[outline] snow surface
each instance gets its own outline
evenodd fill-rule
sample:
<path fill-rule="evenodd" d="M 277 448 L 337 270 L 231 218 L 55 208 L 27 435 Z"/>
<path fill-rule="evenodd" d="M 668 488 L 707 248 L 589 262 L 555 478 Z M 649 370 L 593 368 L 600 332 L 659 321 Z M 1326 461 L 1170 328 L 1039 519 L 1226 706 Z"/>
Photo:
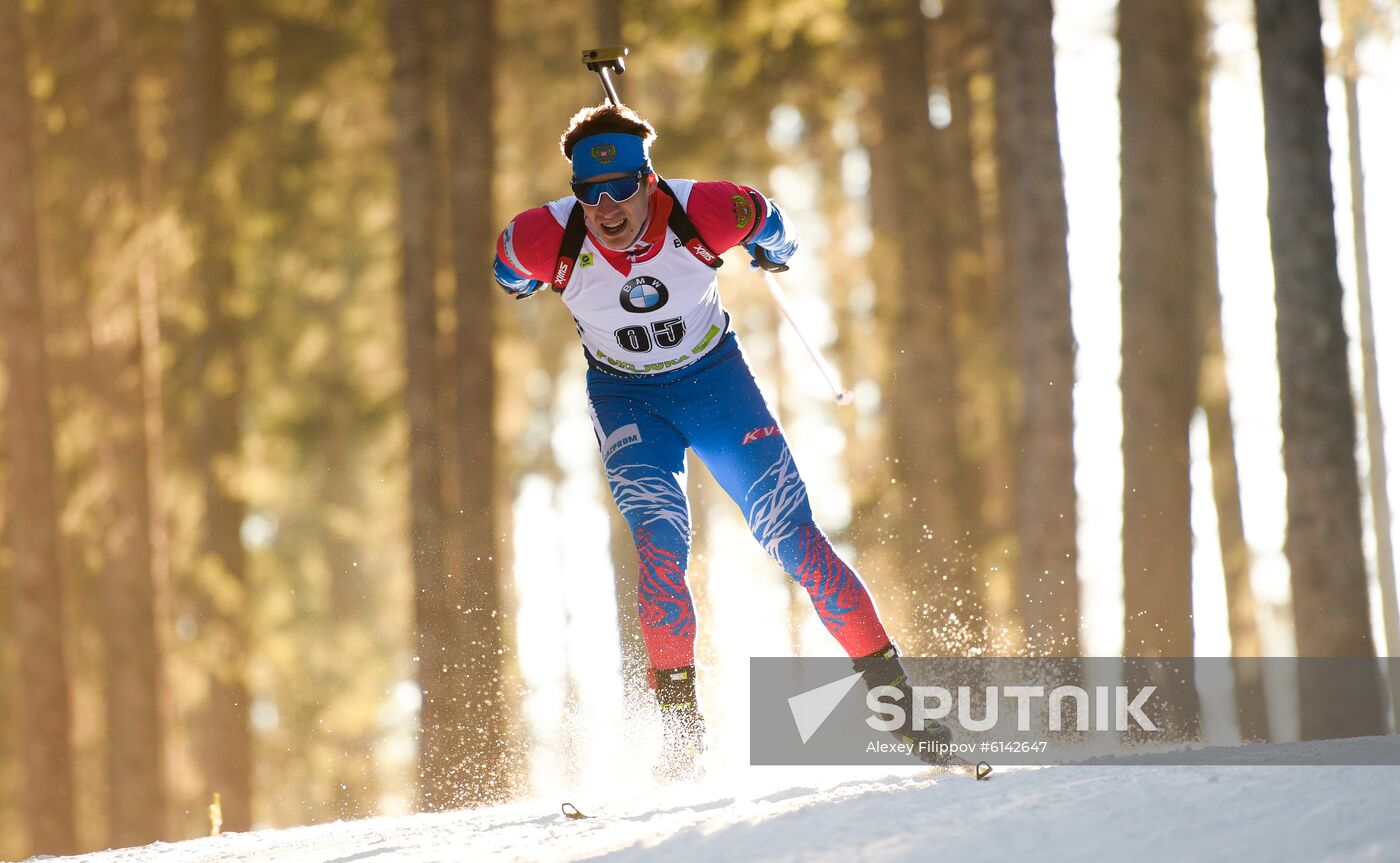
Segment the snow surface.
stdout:
<path fill-rule="evenodd" d="M 559 800 L 532 800 L 491 808 L 262 831 L 53 859 L 99 863 L 201 863 L 224 860 L 287 863 L 634 860 L 695 861 L 781 860 L 841 861 L 966 860 L 1007 861 L 1134 860 L 1400 861 L 1400 766 L 1172 766 L 1140 765 L 999 768 L 990 781 L 978 782 L 966 775 L 918 770 L 747 768 L 686 787 L 640 790 L 633 797 L 569 800 L 591 818 L 570 821 L 560 815 Z M 1375 753 L 1377 761 L 1394 761 L 1400 738 L 1393 737 L 1241 747 L 1268 761 L 1334 747 Z"/>

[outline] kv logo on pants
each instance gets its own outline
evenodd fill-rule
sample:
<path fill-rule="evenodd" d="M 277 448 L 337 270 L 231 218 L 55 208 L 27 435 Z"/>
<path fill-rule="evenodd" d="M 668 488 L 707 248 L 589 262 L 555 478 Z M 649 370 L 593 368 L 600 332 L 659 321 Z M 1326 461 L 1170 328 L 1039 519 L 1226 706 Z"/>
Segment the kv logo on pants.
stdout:
<path fill-rule="evenodd" d="M 781 435 L 781 428 L 777 425 L 770 425 L 763 427 L 757 428 L 750 431 L 744 435 L 741 441 L 741 445 L 746 445 L 769 437 Z"/>

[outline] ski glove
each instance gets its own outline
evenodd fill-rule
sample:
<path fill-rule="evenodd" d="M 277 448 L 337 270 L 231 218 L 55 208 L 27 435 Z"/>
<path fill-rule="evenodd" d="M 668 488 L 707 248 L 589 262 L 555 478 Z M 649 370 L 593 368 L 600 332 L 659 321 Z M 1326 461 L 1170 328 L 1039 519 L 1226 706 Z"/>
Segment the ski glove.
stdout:
<path fill-rule="evenodd" d="M 786 227 L 782 211 L 775 202 L 768 201 L 768 211 L 761 231 L 748 243 L 743 244 L 745 248 L 753 258 L 751 266 L 771 272 L 782 272 L 788 269 L 787 263 L 796 252 L 798 245 L 796 231 Z"/>
<path fill-rule="evenodd" d="M 517 300 L 531 296 L 545 286 L 544 282 L 518 275 L 497 257 L 492 270 L 496 280 L 507 294 L 514 296 Z"/>
<path fill-rule="evenodd" d="M 784 272 L 789 269 L 788 265 L 782 261 L 774 260 L 770 253 L 762 247 L 755 243 L 747 243 L 744 247 L 752 257 L 751 266 L 755 268 L 775 273 Z"/>

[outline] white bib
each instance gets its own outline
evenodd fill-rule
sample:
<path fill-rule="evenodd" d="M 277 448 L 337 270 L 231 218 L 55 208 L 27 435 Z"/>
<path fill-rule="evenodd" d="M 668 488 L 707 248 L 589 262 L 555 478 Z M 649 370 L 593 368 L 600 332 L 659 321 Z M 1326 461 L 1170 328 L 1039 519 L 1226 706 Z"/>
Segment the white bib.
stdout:
<path fill-rule="evenodd" d="M 718 294 L 716 271 L 697 259 L 667 227 L 660 251 L 650 259 L 633 265 L 625 277 L 605 260 L 590 236 L 585 235 L 579 258 L 562 299 L 574 317 L 586 351 L 599 364 L 626 374 L 649 375 L 684 367 L 717 346 L 729 323 Z M 547 208 L 561 225 L 566 224 L 576 199 L 571 196 L 548 203 Z M 677 199 L 672 205 L 685 207 L 694 181 L 667 180 Z"/>

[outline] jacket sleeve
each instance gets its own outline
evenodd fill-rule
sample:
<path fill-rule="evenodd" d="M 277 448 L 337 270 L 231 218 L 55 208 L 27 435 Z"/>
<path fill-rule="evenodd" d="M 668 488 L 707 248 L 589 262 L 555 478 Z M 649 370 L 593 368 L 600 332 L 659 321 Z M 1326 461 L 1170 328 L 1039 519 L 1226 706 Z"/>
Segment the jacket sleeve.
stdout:
<path fill-rule="evenodd" d="M 686 213 L 707 245 L 716 252 L 721 253 L 735 246 L 756 242 L 771 250 L 790 246 L 789 255 L 797 246 L 796 233 L 785 224 L 781 210 L 757 190 L 725 181 L 695 182 L 687 202 Z"/>
<path fill-rule="evenodd" d="M 788 225 L 781 210 L 775 202 L 769 201 L 768 211 L 760 230 L 756 232 L 749 242 L 765 249 L 770 260 L 780 263 L 790 260 L 798 248 L 798 238 L 795 228 Z"/>
<path fill-rule="evenodd" d="M 531 281 L 548 282 L 562 241 L 563 229 L 546 207 L 539 207 L 524 211 L 511 220 L 498 238 L 493 272 L 497 281 L 509 291 L 520 291 L 528 287 Z"/>

